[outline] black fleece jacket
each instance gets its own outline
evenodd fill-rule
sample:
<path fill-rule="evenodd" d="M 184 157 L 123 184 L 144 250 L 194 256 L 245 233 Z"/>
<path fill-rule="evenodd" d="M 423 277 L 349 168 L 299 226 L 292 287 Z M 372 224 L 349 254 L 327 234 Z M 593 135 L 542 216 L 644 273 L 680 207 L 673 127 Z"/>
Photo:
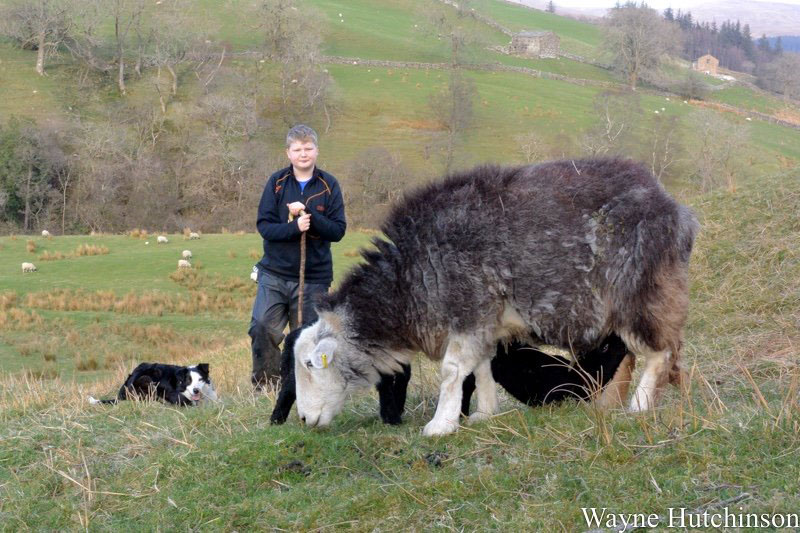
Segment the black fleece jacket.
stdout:
<path fill-rule="evenodd" d="M 259 263 L 261 268 L 283 279 L 297 281 L 299 277 L 301 233 L 296 219 L 289 223 L 289 211 L 287 205 L 297 201 L 303 203 L 311 216 L 306 245 L 306 282 L 331 284 L 333 277 L 330 243 L 341 241 L 346 231 L 344 203 L 338 182 L 332 175 L 317 168 L 302 192 L 290 166 L 273 174 L 267 181 L 258 209 L 257 228 L 263 239 L 264 255 Z"/>

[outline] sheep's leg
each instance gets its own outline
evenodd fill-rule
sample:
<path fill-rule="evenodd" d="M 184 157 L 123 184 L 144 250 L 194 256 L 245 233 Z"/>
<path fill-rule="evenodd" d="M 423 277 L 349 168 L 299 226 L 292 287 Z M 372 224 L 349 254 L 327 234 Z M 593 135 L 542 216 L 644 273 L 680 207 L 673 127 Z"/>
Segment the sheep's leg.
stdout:
<path fill-rule="evenodd" d="M 491 369 L 491 359 L 482 359 L 475 368 L 474 373 L 476 381 L 477 397 L 477 407 L 476 412 L 469 417 L 469 422 L 472 423 L 488 419 L 499 411 L 499 404 L 497 396 L 496 386 Z"/>
<path fill-rule="evenodd" d="M 483 358 L 481 354 L 487 351 L 479 348 L 481 344 L 476 337 L 459 337 L 453 336 L 448 344 L 441 366 L 441 379 L 439 401 L 433 419 L 423 428 L 423 436 L 436 436 L 449 434 L 455 431 L 458 427 L 462 395 L 462 385 L 465 378 L 474 371 Z"/>
<path fill-rule="evenodd" d="M 669 372 L 671 368 L 671 350 L 655 351 L 643 351 L 645 352 L 637 355 L 644 355 L 645 359 L 645 366 L 639 382 L 631 401 L 629 410 L 632 412 L 639 412 L 649 410 L 655 406 L 658 394 L 667 380 Z"/>
<path fill-rule="evenodd" d="M 595 401 L 595 405 L 602 409 L 623 408 L 625 403 L 632 378 L 632 373 L 635 366 L 635 360 L 633 354 L 628 353 L 623 359 L 611 380 L 602 388 Z"/>

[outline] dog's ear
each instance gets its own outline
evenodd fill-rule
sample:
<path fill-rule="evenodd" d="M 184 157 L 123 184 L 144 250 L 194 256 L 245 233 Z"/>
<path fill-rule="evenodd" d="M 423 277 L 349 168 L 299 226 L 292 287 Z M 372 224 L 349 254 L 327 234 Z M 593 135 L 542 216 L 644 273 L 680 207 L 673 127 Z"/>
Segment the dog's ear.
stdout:
<path fill-rule="evenodd" d="M 201 363 L 197 365 L 197 367 L 198 371 L 202 374 L 201 375 L 207 378 L 209 375 L 209 364 L 207 363 Z"/>
<path fill-rule="evenodd" d="M 173 374 L 172 374 L 170 378 L 171 384 L 173 387 L 177 389 L 180 383 L 185 382 L 189 372 L 187 368 L 182 368 Z"/>

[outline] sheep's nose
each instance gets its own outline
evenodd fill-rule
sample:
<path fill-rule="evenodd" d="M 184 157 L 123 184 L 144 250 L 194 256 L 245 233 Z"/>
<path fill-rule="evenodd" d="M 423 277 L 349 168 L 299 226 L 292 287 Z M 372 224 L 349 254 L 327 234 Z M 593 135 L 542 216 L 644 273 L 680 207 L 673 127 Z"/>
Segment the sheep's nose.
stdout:
<path fill-rule="evenodd" d="M 306 417 L 304 416 L 300 416 L 301 421 L 304 423 L 306 422 Z"/>

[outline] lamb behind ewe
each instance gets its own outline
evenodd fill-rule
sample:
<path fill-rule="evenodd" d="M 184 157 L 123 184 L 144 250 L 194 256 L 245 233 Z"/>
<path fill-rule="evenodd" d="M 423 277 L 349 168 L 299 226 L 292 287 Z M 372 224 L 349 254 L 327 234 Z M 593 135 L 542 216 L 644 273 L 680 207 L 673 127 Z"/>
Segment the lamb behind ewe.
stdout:
<path fill-rule="evenodd" d="M 35 272 L 37 271 L 37 267 L 32 263 L 28 262 L 24 262 L 21 264 L 22 272 L 24 273 L 31 272 Z"/>
<path fill-rule="evenodd" d="M 192 266 L 190 262 L 184 259 L 180 259 L 178 262 L 178 268 L 191 268 Z"/>

